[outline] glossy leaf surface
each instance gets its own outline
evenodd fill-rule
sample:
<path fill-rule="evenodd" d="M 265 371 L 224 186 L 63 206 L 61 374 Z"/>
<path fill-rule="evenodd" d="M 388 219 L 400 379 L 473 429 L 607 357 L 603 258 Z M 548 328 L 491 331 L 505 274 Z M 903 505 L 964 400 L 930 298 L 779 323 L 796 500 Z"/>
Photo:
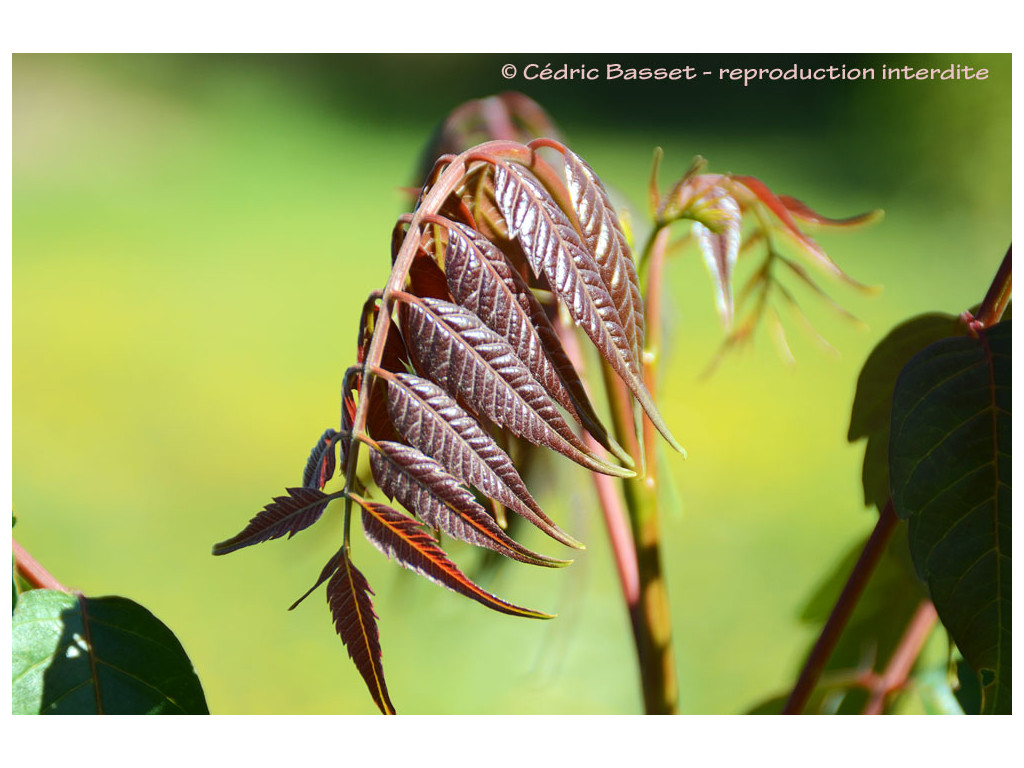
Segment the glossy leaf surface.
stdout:
<path fill-rule="evenodd" d="M 900 375 L 894 392 L 889 457 L 893 504 L 898 514 L 909 521 L 909 543 L 915 566 L 929 588 L 939 616 L 966 659 L 982 678 L 983 712 L 1010 713 L 1011 664 L 1011 325 L 1008 321 L 979 332 L 978 337 L 947 339 L 934 343 L 912 359 Z"/>
<path fill-rule="evenodd" d="M 303 475 L 303 487 L 321 490 L 333 476 L 336 466 L 334 444 L 339 435 L 334 429 L 327 429 L 312 450 L 307 460 Z"/>
<path fill-rule="evenodd" d="M 615 302 L 609 293 L 594 257 L 588 251 L 567 217 L 540 185 L 515 167 L 498 164 L 495 170 L 495 192 L 497 204 L 508 225 L 509 235 L 520 242 L 536 275 L 545 277 L 575 322 L 591 340 L 601 355 L 628 387 L 661 434 L 677 451 L 683 449 L 672 436 L 643 383 L 640 365 L 620 317 Z"/>
<path fill-rule="evenodd" d="M 213 555 L 222 555 L 249 546 L 285 536 L 291 537 L 318 521 L 329 502 L 338 497 L 313 488 L 288 488 L 288 496 L 275 497 L 272 503 L 265 506 L 264 510 L 257 514 L 239 534 L 214 546 Z"/>
<path fill-rule="evenodd" d="M 396 498 L 407 509 L 412 511 L 428 525 L 458 540 L 497 551 L 513 559 L 534 564 L 552 566 L 566 563 L 535 553 L 512 540 L 476 500 L 471 492 L 460 484 L 441 464 L 413 447 L 385 441 L 378 444 L 369 457 L 375 482 L 390 500 Z"/>
<path fill-rule="evenodd" d="M 474 487 L 531 522 L 553 538 L 570 546 L 580 546 L 576 540 L 564 532 L 546 516 L 529 491 L 509 457 L 475 419 L 438 386 L 427 380 L 410 374 L 398 374 L 389 382 L 388 401 L 389 414 L 396 427 L 409 443 L 444 465 L 452 475 Z"/>
<path fill-rule="evenodd" d="M 364 576 L 354 565 L 343 550 L 333 561 L 335 569 L 327 585 L 327 599 L 336 629 L 354 663 L 364 680 L 373 699 L 384 714 L 395 714 L 384 678 L 378 628 L 371 598 L 372 592 Z"/>
<path fill-rule="evenodd" d="M 551 448 L 591 470 L 622 476 L 635 474 L 603 462 L 588 449 L 561 416 L 556 405 L 518 357 L 510 345 L 468 310 L 448 302 L 426 299 L 401 304 L 404 332 L 417 370 L 474 410 L 515 435 L 535 444 Z"/>
<path fill-rule="evenodd" d="M 454 301 L 472 312 L 509 344 L 536 380 L 557 403 L 575 416 L 575 408 L 542 343 L 535 325 L 535 307 L 543 313 L 527 286 L 513 271 L 498 248 L 482 237 L 474 237 L 464 230 L 452 227 L 445 256 L 447 282 Z"/>
<path fill-rule="evenodd" d="M 143 606 L 122 597 L 89 598 L 52 590 L 35 589 L 21 594 L 12 618 L 12 710 L 14 714 L 209 714 L 202 687 L 189 658 L 171 630 Z"/>
<path fill-rule="evenodd" d="M 481 235 L 458 225 L 453 225 L 446 250 L 445 263 L 449 288 L 455 301 L 475 313 L 493 330 L 508 341 L 536 379 L 550 396 L 593 435 L 602 446 L 614 451 L 619 458 L 628 459 L 625 454 L 610 438 L 595 412 L 578 372 L 568 357 L 549 318 L 527 283 L 511 266 L 502 250 Z"/>
<path fill-rule="evenodd" d="M 619 319 L 637 361 L 642 357 L 645 328 L 644 309 L 638 276 L 629 244 L 604 186 L 591 167 L 571 150 L 566 149 L 564 155 L 567 186 L 583 233 L 584 242 L 594 259 L 609 295 L 615 304 Z"/>
<path fill-rule="evenodd" d="M 641 362 L 644 324 L 639 282 L 624 231 L 595 172 L 566 149 L 566 181 L 530 147 L 499 139 L 433 161 L 412 213 L 401 216 L 391 234 L 391 273 L 383 290 L 373 292 L 361 309 L 355 364 L 343 375 L 341 431 L 327 430 L 307 460 L 302 487 L 274 500 L 238 535 L 215 546 L 216 555 L 300 531 L 317 521 L 331 499 L 346 497 L 343 546 L 298 603 L 325 582 L 336 627 L 381 711 L 393 712 L 383 677 L 369 587 L 349 559 L 351 501 L 361 506 L 364 533 L 372 544 L 405 567 L 495 610 L 512 615 L 550 619 L 549 615 L 510 604 L 480 588 L 460 571 L 423 526 L 510 559 L 552 567 L 569 563 L 529 550 L 506 533 L 507 509 L 568 546 L 583 547 L 544 514 L 519 474 L 539 446 L 562 454 L 589 470 L 623 478 L 635 477 L 634 458 L 607 434 L 565 345 L 561 303 L 628 388 L 620 391 L 640 430 L 642 410 L 678 451 L 644 384 Z M 384 496 L 399 503 L 415 517 L 361 497 L 375 492 L 360 464 L 360 450 L 368 451 L 372 481 Z M 335 472 L 333 444 L 338 444 L 346 487 L 333 495 L 322 491 Z M 627 467 L 607 461 L 607 450 Z M 484 101 L 488 110 L 502 102 Z"/>
<path fill-rule="evenodd" d="M 717 308 L 724 324 L 728 329 L 732 325 L 734 310 L 732 275 L 739 254 L 742 232 L 740 207 L 733 197 L 720 188 L 714 188 L 708 193 L 705 205 L 717 214 L 715 224 L 694 221 L 693 230 L 713 283 Z"/>
<path fill-rule="evenodd" d="M 421 528 L 416 521 L 383 504 L 357 499 L 363 510 L 363 529 L 368 540 L 388 557 L 394 557 L 400 564 L 457 593 L 470 598 L 493 610 L 510 615 L 532 618 L 554 618 L 550 615 L 513 605 L 485 591 L 468 578 L 448 557 L 433 538 Z"/>

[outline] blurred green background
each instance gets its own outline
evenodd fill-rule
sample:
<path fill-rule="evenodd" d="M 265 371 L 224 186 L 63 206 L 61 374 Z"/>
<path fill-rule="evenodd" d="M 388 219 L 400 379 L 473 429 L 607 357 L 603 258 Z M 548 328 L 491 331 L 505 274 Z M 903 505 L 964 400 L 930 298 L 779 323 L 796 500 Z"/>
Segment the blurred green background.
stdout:
<path fill-rule="evenodd" d="M 874 525 L 859 485 L 862 448 L 844 440 L 857 373 L 870 349 L 897 321 L 926 310 L 960 311 L 980 301 L 1010 239 L 1010 55 L 856 56 L 409 56 L 15 55 L 13 65 L 13 500 L 18 540 L 65 584 L 93 595 L 122 594 L 148 606 L 177 633 L 196 665 L 214 713 L 370 713 L 376 711 L 334 631 L 320 591 L 291 614 L 285 610 L 315 579 L 340 540 L 341 516 L 333 507 L 312 530 L 222 558 L 210 556 L 211 545 L 232 535 L 286 486 L 299 484 L 307 453 L 324 428 L 337 425 L 341 374 L 353 360 L 358 308 L 388 274 L 390 234 L 423 144 L 447 111 L 466 99 L 518 88 L 544 105 L 575 149 L 644 216 L 652 149 L 663 146 L 662 184 L 667 186 L 700 152 L 715 172 L 749 173 L 835 217 L 884 207 L 886 219 L 866 229 L 814 233 L 851 276 L 885 289 L 871 298 L 821 276 L 828 291 L 865 322 L 853 325 L 798 287 L 803 308 L 839 354 L 823 350 L 792 315 L 784 315 L 797 363 L 788 368 L 765 335 L 701 380 L 722 336 L 705 268 L 694 250 L 671 264 L 662 409 L 690 459 L 667 458 L 676 500 L 666 514 L 664 538 L 683 713 L 739 713 L 792 682 L 814 632 L 796 617 L 833 562 Z M 635 713 L 642 709 L 630 636 L 600 518 L 586 475 L 558 459 L 537 477 L 537 496 L 553 518 L 590 546 L 569 569 L 556 572 L 510 563 L 481 582 L 511 601 L 561 615 L 543 624 L 497 615 L 398 568 L 357 537 L 353 557 L 373 585 L 391 697 L 402 713 Z M 771 83 L 540 82 L 502 79 L 502 63 L 545 65 L 730 66 L 964 64 L 991 70 L 986 81 Z M 454 558 L 474 573 L 476 554 L 453 546 Z M 528 535 L 523 543 L 555 556 L 557 546 Z"/>

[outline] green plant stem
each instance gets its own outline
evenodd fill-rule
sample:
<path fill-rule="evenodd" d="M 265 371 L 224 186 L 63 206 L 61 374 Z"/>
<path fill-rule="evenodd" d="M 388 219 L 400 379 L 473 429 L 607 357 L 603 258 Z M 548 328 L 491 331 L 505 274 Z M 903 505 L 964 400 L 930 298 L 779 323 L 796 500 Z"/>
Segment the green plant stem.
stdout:
<path fill-rule="evenodd" d="M 907 627 L 885 670 L 872 687 L 871 696 L 862 714 L 883 714 L 887 698 L 894 692 L 900 690 L 904 686 L 923 647 L 934 627 L 938 617 L 934 605 L 928 600 L 924 600 L 919 606 Z"/>
<path fill-rule="evenodd" d="M 15 567 L 19 576 L 35 589 L 52 589 L 67 593 L 72 592 L 57 580 L 16 541 L 12 537 L 12 545 Z"/>
<path fill-rule="evenodd" d="M 660 561 L 656 485 L 649 486 L 649 491 L 644 492 L 646 478 L 619 482 L 615 478 L 592 472 L 634 639 L 645 711 L 649 714 L 674 714 L 677 710 L 678 689 L 671 645 L 671 621 Z M 635 455 L 638 445 L 633 427 L 630 396 L 621 380 L 604 363 L 601 367 L 609 399 L 612 424 L 616 439 Z M 560 324 L 559 331 L 565 350 L 579 371 L 583 373 L 582 356 L 578 341 L 572 330 Z M 588 444 L 593 448 L 598 446 L 597 441 L 587 435 Z"/>
<path fill-rule="evenodd" d="M 666 585 L 662 568 L 660 546 L 660 519 L 656 486 L 644 479 L 624 481 L 626 505 L 630 512 L 636 557 L 638 581 L 638 599 L 630 608 L 630 616 L 637 647 L 646 713 L 651 714 L 676 714 L 678 705 L 678 686 L 672 644 L 671 616 Z"/>
<path fill-rule="evenodd" d="M 621 488 L 631 537 L 612 536 L 612 545 L 621 574 L 635 572 L 635 582 L 622 582 L 625 596 L 637 653 L 645 710 L 646 714 L 675 714 L 678 706 L 678 687 L 672 647 L 670 610 L 661 563 L 659 502 L 653 460 L 647 463 L 647 472 L 644 476 L 622 481 Z M 633 431 L 632 404 L 625 386 L 604 363 L 602 368 L 611 405 L 611 419 L 616 438 L 620 443 L 629 445 Z M 621 549 L 632 544 L 633 552 L 626 553 Z"/>
<path fill-rule="evenodd" d="M 899 521 L 890 499 L 882 512 L 879 519 L 806 662 L 781 714 L 801 714 L 819 680 L 824 669 L 877 564 L 885 550 L 889 540 Z"/>
<path fill-rule="evenodd" d="M 645 687 L 645 707 L 650 714 L 675 714 L 678 706 L 678 684 L 672 645 L 671 615 L 661 558 L 660 502 L 658 480 L 657 449 L 657 432 L 650 419 L 644 419 L 642 439 L 646 466 L 646 475 L 625 482 L 625 495 L 633 527 L 640 591 L 634 623 L 642 622 L 644 638 L 640 659 L 645 678 L 649 678 Z M 648 263 L 645 316 L 649 325 L 642 364 L 645 384 L 653 399 L 657 399 L 657 371 L 661 356 L 662 330 L 662 280 L 669 238 L 669 228 L 663 228 L 655 236 Z"/>
<path fill-rule="evenodd" d="M 678 707 L 678 684 L 672 645 L 671 615 L 661 558 L 660 508 L 657 482 L 656 449 L 656 431 L 648 419 L 643 420 L 642 447 L 635 433 L 632 400 L 623 382 L 604 364 L 602 370 L 609 398 L 612 424 L 618 442 L 631 450 L 639 447 L 647 458 L 645 474 L 640 477 L 623 481 L 621 486 L 630 528 L 633 550 L 631 557 L 617 552 L 617 561 L 629 562 L 635 570 L 635 583 L 623 583 L 637 653 L 645 711 L 649 714 L 676 714 Z M 661 279 L 669 233 L 666 227 L 654 232 L 652 241 L 645 250 L 647 336 L 643 364 L 645 384 L 654 397 L 660 338 L 660 313 Z M 626 546 L 621 540 L 617 546 Z"/>

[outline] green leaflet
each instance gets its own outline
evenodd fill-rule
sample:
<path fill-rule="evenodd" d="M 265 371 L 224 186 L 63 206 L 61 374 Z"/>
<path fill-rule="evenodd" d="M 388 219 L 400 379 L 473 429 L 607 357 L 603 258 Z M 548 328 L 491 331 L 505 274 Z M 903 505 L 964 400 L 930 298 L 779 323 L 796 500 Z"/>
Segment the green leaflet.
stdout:
<path fill-rule="evenodd" d="M 1011 509 L 1011 323 L 1003 322 L 972 337 L 945 339 L 930 345 L 907 364 L 897 382 L 893 397 L 889 458 L 892 499 L 898 515 L 909 520 L 909 543 L 915 568 L 927 583 L 939 616 L 967 661 L 982 678 L 983 713 L 1011 713 Z"/>
<path fill-rule="evenodd" d="M 209 714 L 204 693 L 189 658 L 173 633 L 145 608 L 123 597 L 89 598 L 53 590 L 34 589 L 20 595 L 12 620 L 12 710 L 13 714 Z"/>
<path fill-rule="evenodd" d="M 912 357 L 933 342 L 956 335 L 962 335 L 965 329 L 955 316 L 939 313 L 930 313 L 915 317 L 897 326 L 871 351 L 859 375 L 851 416 L 848 439 L 851 443 L 866 437 L 866 444 L 862 475 L 865 505 L 875 505 L 881 513 L 889 499 L 888 443 L 893 390 L 899 373 Z"/>

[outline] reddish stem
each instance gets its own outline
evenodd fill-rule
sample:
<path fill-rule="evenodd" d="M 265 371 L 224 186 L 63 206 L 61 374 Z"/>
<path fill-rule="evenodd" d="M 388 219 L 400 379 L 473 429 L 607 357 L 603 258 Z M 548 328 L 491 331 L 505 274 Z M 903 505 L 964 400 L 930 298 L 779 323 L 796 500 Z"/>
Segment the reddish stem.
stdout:
<path fill-rule="evenodd" d="M 645 476 L 623 481 L 622 486 L 631 535 L 633 550 L 631 558 L 622 553 L 622 561 L 636 568 L 636 600 L 629 600 L 633 583 L 623 583 L 637 652 L 645 710 L 649 714 L 675 714 L 678 706 L 678 685 L 673 653 L 670 611 L 660 552 L 660 513 L 655 471 L 654 430 L 650 419 L 645 419 L 640 437 L 634 433 L 632 400 L 623 381 L 612 374 L 609 365 L 602 365 L 615 433 L 618 441 L 635 454 L 647 458 Z M 648 333 L 643 364 L 646 383 L 652 390 L 660 340 L 660 319 L 661 267 L 667 238 L 659 234 L 652 243 L 647 272 L 646 310 Z"/>
<path fill-rule="evenodd" d="M 636 551 L 625 508 L 615 478 L 599 473 L 592 473 L 610 542 L 623 595 L 631 614 L 638 605 L 640 597 L 640 585 Z M 588 435 L 588 442 L 591 448 L 595 448 L 599 445 Z"/>
<path fill-rule="evenodd" d="M 899 521 L 891 500 L 886 505 L 822 631 L 807 660 L 781 714 L 801 714 L 816 686 L 835 647 Z"/>
<path fill-rule="evenodd" d="M 638 661 L 645 712 L 649 714 L 674 714 L 677 709 L 678 690 L 671 644 L 671 626 L 667 596 L 661 571 L 657 521 L 657 497 L 652 486 L 646 485 L 646 477 L 620 483 L 612 477 L 592 472 L 620 583 L 630 620 Z M 628 394 L 621 381 L 611 376 L 607 365 L 602 365 L 618 441 L 637 447 L 636 435 L 626 426 L 630 423 Z M 582 374 L 582 357 L 575 335 L 563 325 L 559 325 L 560 334 L 567 353 Z M 595 446 L 596 442 L 588 435 L 587 440 Z M 624 490 L 625 501 L 619 491 L 620 486 Z"/>
<path fill-rule="evenodd" d="M 907 627 L 883 674 L 875 681 L 871 691 L 871 697 L 864 709 L 863 714 L 882 714 L 887 697 L 904 686 L 916 661 L 938 618 L 934 605 L 926 599 L 919 606 Z"/>
<path fill-rule="evenodd" d="M 1012 295 L 1012 244 L 1008 249 L 981 305 L 976 317 L 976 322 L 983 327 L 989 327 L 1000 321 Z"/>
<path fill-rule="evenodd" d="M 35 589 L 51 589 L 68 593 L 72 592 L 57 580 L 20 545 L 12 537 L 12 546 L 16 570 L 19 576 Z"/>
<path fill-rule="evenodd" d="M 627 512 L 620 494 L 617 481 L 609 476 L 594 471 L 593 477 L 612 552 L 624 598 L 630 611 L 639 603 L 640 587 L 636 552 Z M 568 356 L 576 369 L 582 374 L 584 370 L 583 357 L 576 334 L 560 322 L 557 327 L 559 337 Z M 596 451 L 600 446 L 590 434 L 584 434 L 587 446 Z"/>

